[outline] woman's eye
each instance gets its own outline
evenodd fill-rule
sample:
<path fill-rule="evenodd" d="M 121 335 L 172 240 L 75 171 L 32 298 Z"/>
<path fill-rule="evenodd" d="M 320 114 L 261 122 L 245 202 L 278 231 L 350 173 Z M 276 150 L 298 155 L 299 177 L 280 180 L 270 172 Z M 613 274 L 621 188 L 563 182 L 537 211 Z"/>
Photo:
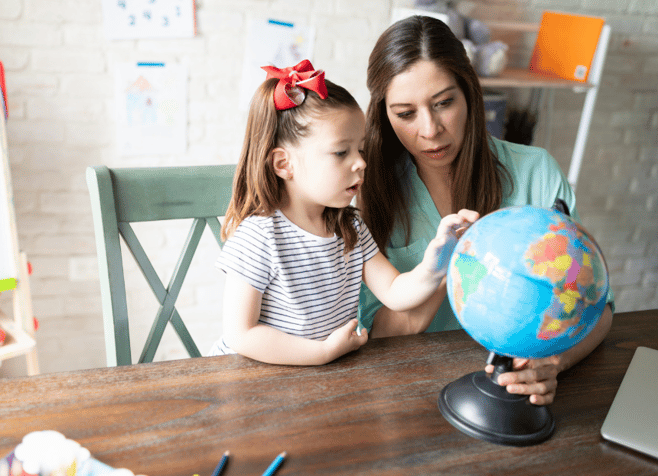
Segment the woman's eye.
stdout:
<path fill-rule="evenodd" d="M 405 119 L 411 117 L 411 116 L 413 113 L 413 111 L 404 111 L 406 112 L 397 113 L 396 115 L 398 118 Z"/>
<path fill-rule="evenodd" d="M 438 108 L 447 107 L 453 103 L 454 99 L 455 98 L 450 98 L 440 101 L 435 104 L 435 108 Z"/>

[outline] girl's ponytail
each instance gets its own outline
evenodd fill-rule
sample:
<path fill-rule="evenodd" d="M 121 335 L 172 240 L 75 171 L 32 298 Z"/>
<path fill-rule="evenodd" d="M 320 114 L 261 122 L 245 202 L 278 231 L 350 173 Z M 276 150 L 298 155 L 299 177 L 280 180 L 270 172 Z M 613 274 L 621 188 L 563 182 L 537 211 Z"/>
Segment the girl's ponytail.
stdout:
<path fill-rule="evenodd" d="M 221 236 L 224 241 L 230 237 L 240 223 L 247 217 L 253 215 L 269 215 L 273 213 L 283 198 L 283 185 L 279 183 L 280 179 L 274 172 L 273 164 L 268 161 L 269 152 L 276 147 L 277 139 L 277 113 L 272 98 L 278 80 L 270 79 L 261 84 L 253 96 L 250 106 L 243 145 L 233 182 L 233 192 L 222 229 Z"/>

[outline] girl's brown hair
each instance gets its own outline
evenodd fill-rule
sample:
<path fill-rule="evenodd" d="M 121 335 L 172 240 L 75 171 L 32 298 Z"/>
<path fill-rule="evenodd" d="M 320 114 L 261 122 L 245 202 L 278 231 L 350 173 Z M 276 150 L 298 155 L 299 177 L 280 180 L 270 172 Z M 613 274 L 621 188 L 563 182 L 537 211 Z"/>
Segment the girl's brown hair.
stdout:
<path fill-rule="evenodd" d="M 424 16 L 413 16 L 395 23 L 380 36 L 370 56 L 367 74 L 367 84 L 371 97 L 366 116 L 365 156 L 367 165 L 359 203 L 363 219 L 384 254 L 396 221 L 400 221 L 404 227 L 408 244 L 411 228 L 408 212 L 408 199 L 403 181 L 403 147 L 392 128 L 386 113 L 385 94 L 393 78 L 421 60 L 430 60 L 452 75 L 465 96 L 468 107 L 468 114 L 461 151 L 451 165 L 451 193 L 453 212 L 465 208 L 478 211 L 482 216 L 499 208 L 502 201 L 504 178 L 510 175 L 489 148 L 484 111 L 484 101 L 478 78 L 466 54 L 463 44 L 442 21 Z"/>
<path fill-rule="evenodd" d="M 276 175 L 272 162 L 269 158 L 270 153 L 274 148 L 285 145 L 296 145 L 300 139 L 310 134 L 310 122 L 314 119 L 321 119 L 324 113 L 342 108 L 361 110 L 358 103 L 347 90 L 325 79 L 328 95 L 323 101 L 317 93 L 306 90 L 306 98 L 301 105 L 278 112 L 274 105 L 273 94 L 279 79 L 273 78 L 267 80 L 258 88 L 251 102 L 243 145 L 233 182 L 233 188 L 231 200 L 227 210 L 221 233 L 223 241 L 231 236 L 242 221 L 249 216 L 271 216 L 281 205 L 285 197 L 285 189 L 284 180 Z M 345 241 L 345 251 L 349 252 L 356 244 L 357 236 L 353 221 L 356 215 L 356 209 L 349 206 L 344 208 L 325 208 L 324 215 L 327 231 L 332 232 Z"/>

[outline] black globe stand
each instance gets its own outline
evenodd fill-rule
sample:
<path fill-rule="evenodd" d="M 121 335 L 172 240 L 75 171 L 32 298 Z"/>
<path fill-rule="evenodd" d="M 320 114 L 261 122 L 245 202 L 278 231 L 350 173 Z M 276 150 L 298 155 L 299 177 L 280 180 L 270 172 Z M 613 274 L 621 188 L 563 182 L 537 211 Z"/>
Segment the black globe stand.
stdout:
<path fill-rule="evenodd" d="M 486 362 L 495 366 L 494 374 L 488 375 L 484 370 L 466 375 L 444 387 L 438 400 L 439 409 L 448 422 L 467 435 L 496 444 L 515 446 L 528 446 L 541 443 L 549 438 L 554 430 L 554 419 L 548 407 L 530 404 L 528 395 L 510 394 L 504 387 L 497 384 L 497 378 L 501 374 L 512 370 L 513 358 L 500 356 L 492 352 Z"/>

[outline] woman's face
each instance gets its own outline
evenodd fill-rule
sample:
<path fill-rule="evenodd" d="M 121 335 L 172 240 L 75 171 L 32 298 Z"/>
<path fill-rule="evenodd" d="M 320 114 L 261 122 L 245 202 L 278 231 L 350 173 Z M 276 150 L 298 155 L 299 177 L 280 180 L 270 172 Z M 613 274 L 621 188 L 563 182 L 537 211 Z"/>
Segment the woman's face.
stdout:
<path fill-rule="evenodd" d="M 418 166 L 426 170 L 437 169 L 446 172 L 450 170 L 450 165 L 460 152 L 463 143 L 468 112 L 466 98 L 451 74 L 430 60 L 421 60 L 413 64 L 410 68 L 394 77 L 385 94 L 386 113 L 393 129 L 403 145 L 415 159 Z"/>

